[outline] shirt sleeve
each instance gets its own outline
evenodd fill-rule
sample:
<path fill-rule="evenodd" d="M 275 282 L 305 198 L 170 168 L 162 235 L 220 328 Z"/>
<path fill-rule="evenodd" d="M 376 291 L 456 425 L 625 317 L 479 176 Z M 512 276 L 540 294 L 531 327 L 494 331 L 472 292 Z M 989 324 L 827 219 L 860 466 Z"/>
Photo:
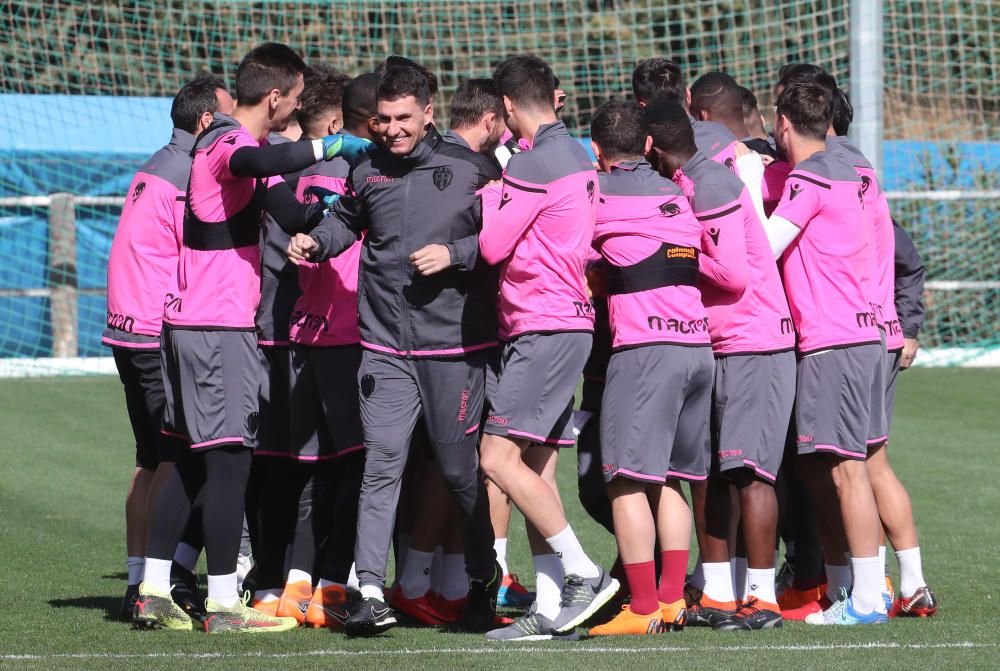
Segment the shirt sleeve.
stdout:
<path fill-rule="evenodd" d="M 501 186 L 486 186 L 478 192 L 482 198 L 483 227 L 479 237 L 479 246 L 484 260 L 491 264 L 500 263 L 510 256 L 517 243 L 535 220 L 543 208 L 548 196 L 547 190 L 539 186 L 518 180 L 505 175 Z"/>
<path fill-rule="evenodd" d="M 699 268 L 701 275 L 723 290 L 741 296 L 746 287 L 748 276 L 744 211 L 739 201 L 734 201 L 712 211 L 697 213 L 696 216 L 702 228 L 701 254 L 699 258 Z"/>
<path fill-rule="evenodd" d="M 309 261 L 320 262 L 339 255 L 349 248 L 361 237 L 361 232 L 368 226 L 367 217 L 362 202 L 357 198 L 346 196 L 338 200 L 329 211 L 328 215 L 323 218 L 309 234 L 317 244 L 317 250 Z"/>
<path fill-rule="evenodd" d="M 895 240 L 895 284 L 894 291 L 895 305 L 904 338 L 916 338 L 923 323 L 925 310 L 922 298 L 926 274 L 922 259 L 911 237 L 897 222 L 893 221 Z"/>

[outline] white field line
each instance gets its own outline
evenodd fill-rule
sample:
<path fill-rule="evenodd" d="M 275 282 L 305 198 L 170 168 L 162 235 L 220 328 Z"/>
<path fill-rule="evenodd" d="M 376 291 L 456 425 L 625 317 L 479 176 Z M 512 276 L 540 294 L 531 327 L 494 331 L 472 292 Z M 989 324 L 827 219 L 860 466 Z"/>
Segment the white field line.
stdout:
<path fill-rule="evenodd" d="M 909 643 L 877 642 L 850 644 L 778 644 L 719 646 L 647 646 L 639 647 L 574 645 L 532 646 L 503 645 L 469 648 L 385 649 L 353 650 L 325 649 L 274 653 L 257 651 L 237 652 L 217 652 L 83 653 L 21 654 L 1 654 L 0 661 L 32 661 L 52 659 L 150 659 L 173 658 L 196 659 L 247 659 L 251 658 L 274 659 L 320 657 L 355 657 L 376 655 L 393 656 L 415 656 L 441 654 L 474 655 L 509 654 L 552 654 L 556 655 L 627 654 L 674 652 L 727 652 L 786 651 L 791 652 L 873 650 L 988 649 L 1000 647 L 998 643 L 977 643 L 965 641 L 940 643 Z"/>

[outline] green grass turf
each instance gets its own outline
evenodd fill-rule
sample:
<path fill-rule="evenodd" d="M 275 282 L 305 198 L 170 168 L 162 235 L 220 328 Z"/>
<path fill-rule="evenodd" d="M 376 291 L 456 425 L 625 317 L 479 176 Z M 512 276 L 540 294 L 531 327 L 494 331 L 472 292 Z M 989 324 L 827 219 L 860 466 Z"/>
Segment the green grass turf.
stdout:
<path fill-rule="evenodd" d="M 756 634 L 726 634 L 696 629 L 657 637 L 620 638 L 516 647 L 491 647 L 479 636 L 401 627 L 376 640 L 348 640 L 342 635 L 310 630 L 256 637 L 208 637 L 199 633 L 137 632 L 112 619 L 124 587 L 123 497 L 131 470 L 130 436 L 119 382 L 111 377 L 0 381 L 0 627 L 0 669 L 89 668 L 112 669 L 329 668 L 351 664 L 355 668 L 507 668 L 554 669 L 579 664 L 594 668 L 663 668 L 676 663 L 688 668 L 850 668 L 997 668 L 1000 654 L 997 553 L 1000 548 L 1000 459 L 998 448 L 1000 371 L 922 369 L 902 374 L 891 452 L 898 473 L 913 495 L 922 541 L 925 570 L 943 605 L 939 616 L 930 621 L 895 620 L 885 626 L 848 629 L 815 628 L 791 622 L 783 630 Z M 585 547 L 606 565 L 614 556 L 614 540 L 586 517 L 575 500 L 575 454 L 566 450 L 560 469 L 569 516 Z M 510 547 L 513 568 L 526 578 L 531 575 L 526 541 L 517 520 Z"/>

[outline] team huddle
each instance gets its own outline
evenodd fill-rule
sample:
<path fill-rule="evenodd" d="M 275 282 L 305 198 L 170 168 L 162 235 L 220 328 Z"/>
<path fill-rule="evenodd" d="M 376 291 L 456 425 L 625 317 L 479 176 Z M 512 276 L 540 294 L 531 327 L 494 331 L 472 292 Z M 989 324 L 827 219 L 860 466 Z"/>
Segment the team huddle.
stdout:
<path fill-rule="evenodd" d="M 591 636 L 656 634 L 698 625 L 723 630 L 770 630 L 790 618 L 823 625 L 877 624 L 896 616 L 932 616 L 938 604 L 924 580 L 910 498 L 890 467 L 886 453 L 897 373 L 912 363 L 921 316 L 922 265 L 910 238 L 896 225 L 871 164 L 846 138 L 853 111 L 833 77 L 815 65 L 790 65 L 779 72 L 773 130 L 768 135 L 754 95 L 723 72 L 710 72 L 688 86 L 676 61 L 652 57 L 634 68 L 631 101 L 610 101 L 595 111 L 590 131 L 594 160 L 556 115 L 567 99 L 549 65 L 534 56 L 510 56 L 487 78 L 462 82 L 450 103 L 449 132 L 439 133 L 437 76 L 398 55 L 354 79 L 325 64 L 308 65 L 286 45 L 268 43 L 249 51 L 237 69 L 234 101 L 222 80 L 202 75 L 180 88 L 171 108 L 174 136 L 137 172 L 127 195 L 109 260 L 107 344 L 114 352 L 136 441 L 136 467 L 126 502 L 128 586 L 121 614 L 138 627 L 279 633 L 303 625 L 374 637 L 406 618 L 426 625 L 459 627 L 494 641 L 573 640 L 584 625 Z M 561 449 L 577 446 L 580 503 L 617 541 L 618 559 L 608 570 L 592 560 L 567 521 L 555 472 Z M 525 518 L 537 588 L 527 591 L 507 565 L 507 535 L 513 505 Z M 901 567 L 897 594 L 886 570 L 886 537 Z M 208 598 L 200 597 L 195 568 L 204 550 Z M 693 574 L 687 575 L 692 527 L 700 555 Z M 776 578 L 780 531 L 788 562 Z M 521 612 L 512 619 L 497 614 L 498 605 Z"/>

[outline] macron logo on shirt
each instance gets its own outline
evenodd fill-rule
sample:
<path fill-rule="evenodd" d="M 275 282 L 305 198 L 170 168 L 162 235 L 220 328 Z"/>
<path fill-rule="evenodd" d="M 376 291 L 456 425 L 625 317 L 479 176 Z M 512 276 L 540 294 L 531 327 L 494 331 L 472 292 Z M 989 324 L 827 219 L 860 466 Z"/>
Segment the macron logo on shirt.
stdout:
<path fill-rule="evenodd" d="M 367 176 L 367 183 L 389 183 L 393 181 L 392 176 L 382 175 Z"/>
<path fill-rule="evenodd" d="M 790 188 L 790 200 L 794 200 L 802 191 L 802 186 L 797 183 L 793 183 Z"/>

